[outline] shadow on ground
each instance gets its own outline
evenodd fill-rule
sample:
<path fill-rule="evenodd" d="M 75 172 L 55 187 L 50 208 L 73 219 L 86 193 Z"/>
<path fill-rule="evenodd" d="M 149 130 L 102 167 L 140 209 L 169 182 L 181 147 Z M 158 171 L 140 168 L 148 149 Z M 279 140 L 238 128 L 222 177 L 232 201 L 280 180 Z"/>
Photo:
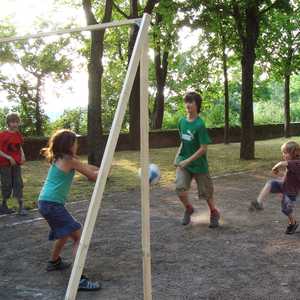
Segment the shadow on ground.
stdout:
<path fill-rule="evenodd" d="M 280 212 L 279 197 L 271 197 L 266 210 L 257 214 L 250 214 L 247 210 L 249 201 L 255 198 L 267 177 L 253 173 L 244 173 L 214 179 L 216 199 L 222 212 L 222 228 L 212 230 L 208 228 L 208 212 L 204 202 L 197 199 L 194 185 L 190 197 L 197 209 L 191 225 L 184 227 L 179 224 L 183 210 L 177 200 L 172 187 L 165 189 L 154 187 L 151 192 L 151 236 L 153 291 L 153 299 L 300 299 L 300 234 L 285 235 L 286 219 Z M 143 299 L 140 231 L 141 227 L 140 200 L 139 191 L 134 190 L 129 192 L 116 193 L 105 195 L 102 208 L 96 224 L 86 264 L 86 272 L 91 278 L 103 280 L 103 290 L 93 293 L 79 292 L 77 299 Z M 48 226 L 34 210 L 29 217 L 23 218 L 13 215 L 0 217 L 0 299 L 10 300 L 23 299 L 63 299 L 69 277 L 70 271 L 47 273 L 45 267 L 52 245 L 47 239 Z M 87 200 L 79 203 L 68 204 L 69 210 L 83 223 L 88 205 Z M 71 259 L 70 243 L 64 253 L 64 257 Z"/>

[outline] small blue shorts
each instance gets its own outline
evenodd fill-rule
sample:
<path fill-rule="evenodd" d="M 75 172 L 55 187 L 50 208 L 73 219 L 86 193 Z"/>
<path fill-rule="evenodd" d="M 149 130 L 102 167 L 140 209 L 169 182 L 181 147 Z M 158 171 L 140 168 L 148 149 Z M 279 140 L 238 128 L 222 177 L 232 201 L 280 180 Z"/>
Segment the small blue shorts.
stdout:
<path fill-rule="evenodd" d="M 49 201 L 38 201 L 38 208 L 41 215 L 45 218 L 51 229 L 49 233 L 49 240 L 53 240 L 60 239 L 64 237 L 69 236 L 73 232 L 81 228 L 81 224 L 76 220 L 72 217 L 66 209 L 64 205 L 55 202 Z"/>
<path fill-rule="evenodd" d="M 273 193 L 280 193 L 282 194 L 281 207 L 282 213 L 283 213 L 288 216 L 288 215 L 292 214 L 295 208 L 296 196 L 294 195 L 288 195 L 284 193 L 283 188 L 283 182 L 278 180 L 271 180 L 270 182 L 271 188 L 270 192 Z"/>
<path fill-rule="evenodd" d="M 270 180 L 271 189 L 270 192 L 273 193 L 283 193 L 283 182 L 278 180 Z"/>

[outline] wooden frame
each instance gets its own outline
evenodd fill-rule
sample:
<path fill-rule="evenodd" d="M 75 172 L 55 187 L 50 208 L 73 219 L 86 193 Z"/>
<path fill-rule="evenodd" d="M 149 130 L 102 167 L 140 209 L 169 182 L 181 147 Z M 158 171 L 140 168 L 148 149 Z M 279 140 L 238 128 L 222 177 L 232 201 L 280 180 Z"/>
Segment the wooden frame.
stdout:
<path fill-rule="evenodd" d="M 144 288 L 144 298 L 148 300 L 152 300 L 151 281 L 151 270 L 150 239 L 149 200 L 149 183 L 148 174 L 149 158 L 148 139 L 149 135 L 148 124 L 148 47 L 148 30 L 150 23 L 150 15 L 144 14 L 141 22 L 140 27 L 121 93 L 113 122 L 94 189 L 88 211 L 72 271 L 65 297 L 65 300 L 74 300 L 76 297 L 79 283 L 95 224 L 102 200 L 103 194 L 119 135 L 129 99 L 130 94 L 139 63 L 141 72 L 141 134 L 141 158 L 142 170 L 141 183 L 142 195 L 141 199 L 142 203 L 142 238 L 143 256 Z"/>
<path fill-rule="evenodd" d="M 141 134 L 140 145 L 141 153 L 140 151 L 141 174 L 141 197 L 142 231 L 142 242 L 143 264 L 143 273 L 144 295 L 145 300 L 152 300 L 151 273 L 151 262 L 150 239 L 150 220 L 149 177 L 149 129 L 148 96 L 148 36 L 147 34 L 142 42 L 141 40 L 142 46 L 140 64 L 140 130 Z"/>
<path fill-rule="evenodd" d="M 119 26 L 134 24 L 139 24 L 141 20 L 141 18 L 136 18 L 138 19 L 133 19 L 118 21 L 111 22 L 98 24 L 85 26 L 85 27 L 74 28 L 68 29 L 64 29 L 55 31 L 47 32 L 41 32 L 36 34 L 30 35 L 19 36 L 11 37 L 0 38 L 0 43 L 12 42 L 22 40 L 52 36 L 57 35 L 61 35 L 65 34 L 70 33 L 85 31 L 91 31 L 100 30 L 106 28 L 118 27 Z"/>

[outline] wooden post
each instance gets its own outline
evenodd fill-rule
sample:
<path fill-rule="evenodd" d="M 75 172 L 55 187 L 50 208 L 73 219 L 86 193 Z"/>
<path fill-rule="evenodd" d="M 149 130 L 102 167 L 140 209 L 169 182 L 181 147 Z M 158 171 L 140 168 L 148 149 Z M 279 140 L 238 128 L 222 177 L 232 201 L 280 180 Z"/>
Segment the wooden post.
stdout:
<path fill-rule="evenodd" d="M 148 37 L 147 35 L 143 41 L 143 45 L 141 53 L 140 68 L 140 129 L 141 137 L 140 141 L 141 149 L 140 155 L 141 171 L 141 204 L 142 226 L 142 242 L 143 264 L 143 280 L 144 300 L 152 300 L 151 269 L 151 262 L 150 239 L 150 216 L 149 193 L 149 124 L 148 101 Z M 150 23 L 150 17 L 146 20 Z"/>
<path fill-rule="evenodd" d="M 76 297 L 79 283 L 85 262 L 88 249 L 98 213 L 101 203 L 105 186 L 115 150 L 121 127 L 124 117 L 130 94 L 140 58 L 142 46 L 144 45 L 145 38 L 147 38 L 150 15 L 144 14 L 141 22 L 139 31 L 128 68 L 116 111 L 111 130 L 108 139 L 95 186 L 92 196 L 82 234 L 69 282 L 65 297 L 65 300 L 74 300 Z"/>

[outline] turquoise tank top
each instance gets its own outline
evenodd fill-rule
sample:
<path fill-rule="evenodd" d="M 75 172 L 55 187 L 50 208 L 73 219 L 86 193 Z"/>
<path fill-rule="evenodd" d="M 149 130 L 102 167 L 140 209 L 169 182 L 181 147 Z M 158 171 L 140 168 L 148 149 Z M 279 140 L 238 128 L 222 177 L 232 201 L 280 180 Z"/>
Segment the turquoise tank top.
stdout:
<path fill-rule="evenodd" d="M 41 191 L 38 200 L 41 201 L 50 201 L 58 203 L 64 205 L 67 199 L 75 172 L 74 169 L 67 173 L 61 170 L 53 163 L 49 169 L 48 174 Z"/>

